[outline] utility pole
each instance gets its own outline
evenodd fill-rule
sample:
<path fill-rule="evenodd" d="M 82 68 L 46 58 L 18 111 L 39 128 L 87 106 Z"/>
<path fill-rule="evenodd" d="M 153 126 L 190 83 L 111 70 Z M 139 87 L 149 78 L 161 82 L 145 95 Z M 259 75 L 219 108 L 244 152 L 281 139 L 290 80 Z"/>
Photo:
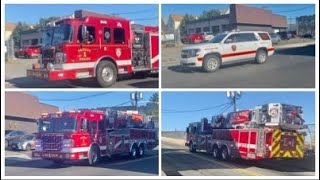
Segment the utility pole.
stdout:
<path fill-rule="evenodd" d="M 135 110 L 138 110 L 138 101 L 143 99 L 143 94 L 142 92 L 134 91 L 136 92 L 132 92 L 130 95 L 131 100 L 132 104 L 135 108 Z"/>
<path fill-rule="evenodd" d="M 241 92 L 239 91 L 228 91 L 227 93 L 227 97 L 230 99 L 233 106 L 233 111 L 236 112 L 237 110 L 236 102 L 239 98 L 240 100 L 241 94 Z"/>

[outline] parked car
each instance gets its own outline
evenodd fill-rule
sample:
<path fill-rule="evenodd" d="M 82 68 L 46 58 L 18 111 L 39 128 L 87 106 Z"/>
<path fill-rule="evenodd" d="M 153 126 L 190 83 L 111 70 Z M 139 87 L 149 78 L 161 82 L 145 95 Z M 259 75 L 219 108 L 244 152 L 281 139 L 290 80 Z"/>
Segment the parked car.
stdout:
<path fill-rule="evenodd" d="M 203 35 L 199 34 L 188 34 L 184 36 L 183 36 L 181 40 L 183 42 L 181 43 L 188 44 L 186 43 L 190 44 L 199 43 L 204 41 L 204 39 Z"/>
<path fill-rule="evenodd" d="M 281 40 L 289 40 L 290 38 L 289 34 L 286 32 L 278 32 L 277 34 L 280 36 Z"/>
<path fill-rule="evenodd" d="M 19 137 L 26 135 L 27 134 L 23 131 L 13 130 L 6 130 L 5 133 L 5 148 L 6 148 L 10 147 L 12 140 L 13 140 Z"/>
<path fill-rule="evenodd" d="M 246 61 L 249 59 L 253 59 L 258 64 L 262 64 L 266 62 L 269 56 L 274 55 L 274 48 L 272 44 L 271 38 L 267 32 L 257 31 L 242 31 L 238 32 L 232 32 L 219 34 L 214 37 L 211 41 L 194 45 L 184 46 L 181 51 L 180 64 L 185 67 L 202 67 L 203 70 L 207 72 L 213 72 L 219 69 L 222 64 L 228 64 L 233 62 Z"/>
<path fill-rule="evenodd" d="M 26 46 L 16 50 L 15 53 L 15 57 L 20 58 L 24 58 L 28 59 L 36 57 L 38 57 L 40 53 L 40 45 L 31 45 L 33 46 L 29 45 L 31 46 Z"/>
<path fill-rule="evenodd" d="M 271 38 L 272 43 L 274 44 L 278 44 L 281 40 L 280 36 L 278 34 L 274 33 L 269 33 L 269 34 Z"/>
<path fill-rule="evenodd" d="M 306 38 L 312 38 L 314 37 L 310 34 L 305 34 L 301 37 Z"/>
<path fill-rule="evenodd" d="M 27 134 L 29 135 L 25 135 L 12 140 L 11 145 L 11 149 L 14 150 L 20 150 L 29 151 L 35 148 L 35 135 L 31 134 L 32 135 Z"/>
<path fill-rule="evenodd" d="M 204 32 L 200 34 L 203 36 L 204 41 L 209 41 L 214 38 L 214 37 L 213 33 L 209 32 Z"/>

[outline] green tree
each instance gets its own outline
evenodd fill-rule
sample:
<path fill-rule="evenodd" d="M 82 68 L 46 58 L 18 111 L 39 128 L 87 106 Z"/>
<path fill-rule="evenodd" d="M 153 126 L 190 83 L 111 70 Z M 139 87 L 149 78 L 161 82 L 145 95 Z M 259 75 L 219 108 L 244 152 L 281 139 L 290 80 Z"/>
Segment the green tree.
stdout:
<path fill-rule="evenodd" d="M 200 14 L 199 19 L 207 19 L 217 16 L 221 15 L 221 12 L 220 11 L 216 9 L 214 9 L 207 11 L 203 11 L 201 15 Z"/>
<path fill-rule="evenodd" d="M 21 41 L 21 32 L 25 31 L 30 29 L 30 26 L 27 24 L 23 22 L 18 22 L 15 28 L 12 33 L 11 37 L 13 38 L 15 47 L 20 47 Z"/>
<path fill-rule="evenodd" d="M 154 103 L 158 103 L 159 99 L 159 95 L 156 91 L 155 93 L 153 93 L 151 97 L 149 99 L 150 102 Z"/>
<path fill-rule="evenodd" d="M 51 17 L 45 18 L 40 18 L 39 21 L 40 22 L 36 25 L 41 28 L 42 28 L 47 26 L 48 24 L 49 23 L 58 19 L 60 18 L 58 17 L 53 17 L 55 16 Z"/>
<path fill-rule="evenodd" d="M 192 21 L 196 19 L 194 16 L 187 14 L 186 14 L 182 20 L 180 24 L 180 33 L 182 36 L 188 33 L 186 28 L 186 24 L 187 24 Z"/>

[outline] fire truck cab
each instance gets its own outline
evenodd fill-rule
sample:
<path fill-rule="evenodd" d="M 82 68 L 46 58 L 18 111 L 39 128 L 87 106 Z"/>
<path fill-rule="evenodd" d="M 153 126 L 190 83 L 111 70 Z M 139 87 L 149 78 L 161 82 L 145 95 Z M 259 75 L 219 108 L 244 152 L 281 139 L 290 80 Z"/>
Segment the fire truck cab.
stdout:
<path fill-rule="evenodd" d="M 33 157 L 51 160 L 56 163 L 61 163 L 67 160 L 76 160 L 87 159 L 90 165 L 94 165 L 97 164 L 102 156 L 106 156 L 110 157 L 116 154 L 128 154 L 131 158 L 135 158 L 143 156 L 146 150 L 150 150 L 157 146 L 158 144 L 157 132 L 152 121 L 147 120 L 144 116 L 136 112 L 124 111 L 105 111 L 107 112 L 92 110 L 83 110 L 77 111 L 60 112 L 52 114 L 45 114 L 38 120 L 38 132 L 36 136 L 36 142 L 35 149 L 32 153 Z"/>
<path fill-rule="evenodd" d="M 307 127 L 303 126 L 304 121 L 302 117 L 303 111 L 301 107 L 292 105 L 277 103 L 270 103 L 261 106 L 257 106 L 251 110 L 243 110 L 222 115 L 213 116 L 210 124 L 208 119 L 204 118 L 199 122 L 190 123 L 186 131 L 187 135 L 185 145 L 188 146 L 190 151 L 194 152 L 198 150 L 202 150 L 212 154 L 214 158 L 226 160 L 233 158 L 239 158 L 251 160 L 278 158 L 304 158 L 304 134 L 300 131 Z"/>
<path fill-rule="evenodd" d="M 74 18 L 63 19 L 55 22 L 55 26 L 51 28 L 47 28 L 43 34 L 43 42 L 44 46 L 41 49 L 41 55 L 39 58 L 39 63 L 33 65 L 32 69 L 27 70 L 27 77 L 45 79 L 50 81 L 65 80 L 77 80 L 87 78 L 95 78 L 98 83 L 103 87 L 109 87 L 115 83 L 119 74 L 146 74 L 152 71 L 158 71 L 159 65 L 159 45 L 158 28 L 149 26 L 138 29 L 132 28 L 133 24 L 128 20 L 120 17 L 100 14 L 81 10 L 75 12 Z"/>

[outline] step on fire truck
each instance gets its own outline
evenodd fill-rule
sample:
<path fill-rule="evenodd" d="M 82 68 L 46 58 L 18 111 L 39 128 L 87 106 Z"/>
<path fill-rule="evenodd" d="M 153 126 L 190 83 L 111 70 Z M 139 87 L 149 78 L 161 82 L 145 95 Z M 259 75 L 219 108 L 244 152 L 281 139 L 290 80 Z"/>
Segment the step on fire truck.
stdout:
<path fill-rule="evenodd" d="M 233 158 L 240 158 L 250 160 L 268 159 L 277 158 L 304 158 L 304 133 L 301 131 L 307 127 L 303 125 L 304 121 L 302 117 L 302 108 L 298 106 L 276 103 L 271 103 L 260 106 L 257 106 L 253 109 L 228 113 L 227 115 L 221 115 L 213 116 L 210 124 L 207 118 L 204 118 L 199 122 L 190 123 L 186 130 L 187 134 L 185 146 L 188 146 L 191 152 L 195 152 L 198 150 L 203 150 L 213 155 L 213 158 L 227 160 Z"/>
<path fill-rule="evenodd" d="M 67 160 L 78 160 L 87 159 L 90 165 L 94 165 L 98 163 L 101 157 L 105 156 L 110 157 L 117 154 L 127 154 L 132 158 L 138 158 L 143 156 L 147 150 L 151 150 L 158 145 L 158 134 L 153 121 L 135 111 L 110 111 L 82 110 L 80 111 L 76 111 L 60 112 L 52 114 L 43 114 L 38 123 L 38 132 L 36 136 L 36 142 L 35 149 L 32 153 L 32 157 L 40 158 L 50 160 L 56 163 L 61 163 Z"/>
<path fill-rule="evenodd" d="M 120 74 L 133 74 L 145 77 L 149 72 L 158 72 L 159 64 L 159 38 L 158 27 L 148 26 L 140 26 L 132 23 L 128 20 L 120 17 L 100 14 L 87 11 L 80 10 L 75 12 L 74 18 L 68 18 L 59 20 L 54 23 L 55 27 L 47 28 L 43 34 L 43 42 L 44 46 L 41 49 L 41 56 L 39 56 L 39 62 L 33 65 L 32 69 L 27 70 L 27 77 L 43 79 L 51 81 L 68 80 L 71 82 L 81 82 L 82 79 L 93 78 L 103 87 L 108 87 L 114 84 Z"/>

